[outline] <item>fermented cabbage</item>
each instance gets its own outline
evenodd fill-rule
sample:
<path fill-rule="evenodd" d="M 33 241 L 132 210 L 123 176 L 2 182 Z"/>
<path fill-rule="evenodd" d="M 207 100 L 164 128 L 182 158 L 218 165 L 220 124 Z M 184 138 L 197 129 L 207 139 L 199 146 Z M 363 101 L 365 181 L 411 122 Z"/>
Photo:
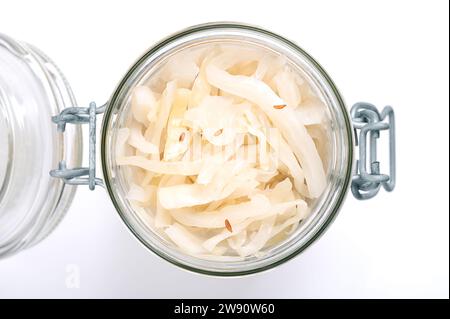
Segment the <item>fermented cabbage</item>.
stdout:
<path fill-rule="evenodd" d="M 263 49 L 214 44 L 200 48 L 183 50 L 168 59 L 149 79 L 132 90 L 127 116 L 116 137 L 116 162 L 127 183 L 128 193 L 126 197 L 131 207 L 144 223 L 186 253 L 205 258 L 214 258 L 258 256 L 287 238 L 310 213 L 315 202 L 323 193 L 327 185 L 328 149 L 328 115 L 326 106 L 311 84 L 283 57 Z"/>

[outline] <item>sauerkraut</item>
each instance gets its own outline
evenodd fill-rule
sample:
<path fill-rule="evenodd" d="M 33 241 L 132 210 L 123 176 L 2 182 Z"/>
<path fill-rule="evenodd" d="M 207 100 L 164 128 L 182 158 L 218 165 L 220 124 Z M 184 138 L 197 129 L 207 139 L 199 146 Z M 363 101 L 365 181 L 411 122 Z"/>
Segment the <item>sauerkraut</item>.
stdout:
<path fill-rule="evenodd" d="M 282 57 L 264 49 L 226 44 L 220 45 L 214 44 L 183 50 L 170 57 L 148 80 L 133 89 L 129 102 L 127 119 L 117 133 L 116 144 L 116 160 L 127 183 L 127 200 L 136 213 L 147 225 L 188 254 L 207 258 L 256 256 L 287 238 L 310 213 L 315 200 L 323 193 L 327 183 L 328 137 L 328 115 L 326 106 L 311 84 Z"/>

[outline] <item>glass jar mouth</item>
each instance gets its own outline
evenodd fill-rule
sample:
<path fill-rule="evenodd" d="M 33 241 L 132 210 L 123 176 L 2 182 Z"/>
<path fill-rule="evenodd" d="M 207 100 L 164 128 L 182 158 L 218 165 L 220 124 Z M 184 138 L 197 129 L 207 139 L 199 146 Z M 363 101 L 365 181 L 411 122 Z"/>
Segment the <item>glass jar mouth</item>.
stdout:
<path fill-rule="evenodd" d="M 331 79 L 320 65 L 309 55 L 294 43 L 272 32 L 248 25 L 233 23 L 211 23 L 192 27 L 169 37 L 150 49 L 133 65 L 117 87 L 109 101 L 103 120 L 101 139 L 101 154 L 103 174 L 107 190 L 119 215 L 130 230 L 142 244 L 159 256 L 175 265 L 188 270 L 208 275 L 227 276 L 237 276 L 250 274 L 263 271 L 274 267 L 292 258 L 300 253 L 319 237 L 333 220 L 340 208 L 349 188 L 352 174 L 353 158 L 353 139 L 351 122 L 342 97 Z M 303 228 L 303 232 L 292 237 L 297 241 L 281 245 L 270 251 L 270 255 L 263 258 L 251 258 L 238 262 L 219 262 L 195 258 L 170 247 L 163 243 L 161 239 L 148 233 L 141 221 L 137 220 L 136 216 L 130 214 L 124 199 L 118 192 L 119 183 L 115 170 L 113 151 L 115 125 L 120 114 L 121 109 L 126 102 L 126 96 L 134 86 L 138 78 L 142 78 L 148 67 L 158 63 L 162 56 L 176 50 L 181 50 L 190 43 L 214 41 L 221 41 L 230 37 L 237 40 L 258 42 L 291 57 L 295 57 L 297 62 L 302 64 L 321 88 L 328 99 L 327 103 L 334 113 L 333 124 L 336 131 L 334 135 L 334 169 L 330 177 L 331 181 L 326 196 L 321 197 L 318 211 Z"/>

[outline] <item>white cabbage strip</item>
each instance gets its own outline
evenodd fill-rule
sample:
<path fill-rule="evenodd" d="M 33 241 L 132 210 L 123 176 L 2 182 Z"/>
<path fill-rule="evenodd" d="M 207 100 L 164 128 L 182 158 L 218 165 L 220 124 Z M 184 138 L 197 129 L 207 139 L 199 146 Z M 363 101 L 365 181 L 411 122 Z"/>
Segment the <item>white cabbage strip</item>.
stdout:
<path fill-rule="evenodd" d="M 211 45 L 182 51 L 170 58 L 147 82 L 133 89 L 127 117 L 116 135 L 116 161 L 127 181 L 128 193 L 126 197 L 132 208 L 152 230 L 157 231 L 186 253 L 202 258 L 222 260 L 261 255 L 265 251 L 288 237 L 309 214 L 316 198 L 322 195 L 327 183 L 326 173 L 328 149 L 328 113 L 325 105 L 305 79 L 281 57 L 260 48 L 245 48 L 232 45 Z"/>

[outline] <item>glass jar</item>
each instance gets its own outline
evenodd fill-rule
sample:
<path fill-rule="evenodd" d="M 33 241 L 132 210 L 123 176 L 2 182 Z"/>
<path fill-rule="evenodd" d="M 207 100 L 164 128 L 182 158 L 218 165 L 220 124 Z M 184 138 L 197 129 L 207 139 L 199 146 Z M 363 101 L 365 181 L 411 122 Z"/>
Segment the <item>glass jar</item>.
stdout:
<path fill-rule="evenodd" d="M 185 269 L 210 275 L 229 276 L 250 274 L 274 267 L 298 255 L 322 234 L 338 213 L 350 188 L 357 199 L 367 199 L 375 196 L 381 187 L 391 192 L 395 184 L 395 153 L 394 116 L 391 108 L 387 107 L 381 112 L 368 103 L 356 103 L 349 114 L 338 90 L 323 68 L 309 55 L 295 44 L 278 35 L 253 26 L 230 23 L 214 23 L 191 27 L 167 38 L 148 50 L 128 71 L 106 104 L 100 107 L 93 103 L 87 108 L 77 107 L 68 85 L 56 67 L 39 50 L 0 35 L 0 103 L 2 114 L 0 121 L 0 142 L 8 147 L 5 154 L 6 161 L 0 161 L 0 234 L 0 257 L 6 256 L 36 243 L 48 234 L 69 206 L 77 185 L 88 185 L 93 190 L 97 184 L 106 188 L 119 215 L 131 231 L 147 248 L 166 260 Z M 312 212 L 286 240 L 266 250 L 264 254 L 240 259 L 212 260 L 190 256 L 150 228 L 148 224 L 132 207 L 126 196 L 127 184 L 122 168 L 118 166 L 114 155 L 119 128 L 125 121 L 133 88 L 147 80 L 174 54 L 205 43 L 228 43 L 261 47 L 282 56 L 314 86 L 327 105 L 331 126 L 327 188 L 315 203 Z M 376 142 L 382 130 L 390 131 L 390 175 L 381 174 L 377 159 Z M 104 112 L 101 130 L 101 164 L 104 181 L 96 176 L 96 116 Z M 79 125 L 89 123 L 89 167 L 81 168 L 81 134 Z M 31 164 L 24 159 L 25 150 L 39 162 Z M 49 119 L 58 125 L 59 134 Z M 357 145 L 359 160 L 355 161 Z"/>
<path fill-rule="evenodd" d="M 81 130 L 79 126 L 73 126 L 67 129 L 66 134 L 58 134 L 50 120 L 51 116 L 60 112 L 65 108 L 76 105 L 71 89 L 58 69 L 47 57 L 35 48 L 25 43 L 18 42 L 0 33 L 0 181 L 0 257 L 7 256 L 37 243 L 49 234 L 62 218 L 69 207 L 76 191 L 75 187 L 66 184 L 61 180 L 49 177 L 49 170 L 57 166 L 62 158 L 70 167 L 79 167 L 81 163 Z"/>

